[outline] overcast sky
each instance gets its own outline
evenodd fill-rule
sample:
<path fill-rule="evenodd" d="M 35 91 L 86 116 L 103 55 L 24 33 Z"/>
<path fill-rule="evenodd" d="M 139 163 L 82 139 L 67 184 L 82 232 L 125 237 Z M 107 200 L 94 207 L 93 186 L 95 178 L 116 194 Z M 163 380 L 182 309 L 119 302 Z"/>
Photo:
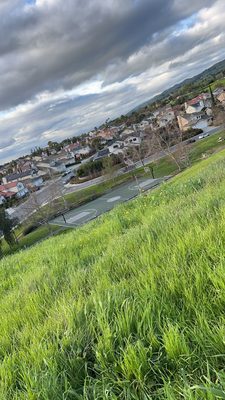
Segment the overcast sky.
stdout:
<path fill-rule="evenodd" d="M 88 131 L 109 118 L 113 118 L 127 112 L 137 105 L 174 84 L 199 72 L 225 58 L 225 31 L 224 27 L 225 9 L 225 0 L 219 0 L 58 0 L 0 0 L 0 164 L 27 153 L 37 145 L 44 145 L 50 140 L 60 140 Z"/>

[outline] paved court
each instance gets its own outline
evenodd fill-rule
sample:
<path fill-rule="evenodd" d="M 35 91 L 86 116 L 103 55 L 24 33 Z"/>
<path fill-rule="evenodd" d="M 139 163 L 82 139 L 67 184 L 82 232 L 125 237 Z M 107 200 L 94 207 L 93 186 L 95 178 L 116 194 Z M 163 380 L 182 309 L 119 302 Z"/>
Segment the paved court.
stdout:
<path fill-rule="evenodd" d="M 112 190 L 108 193 L 82 206 L 76 208 L 67 212 L 63 216 L 59 216 L 50 222 L 52 223 L 61 226 L 75 227 L 83 224 L 112 209 L 117 205 L 124 202 L 129 200 L 137 196 L 140 192 L 140 190 L 145 191 L 155 187 L 168 178 L 168 177 L 157 179 L 139 179 L 138 184 L 133 181 L 122 185 Z"/>

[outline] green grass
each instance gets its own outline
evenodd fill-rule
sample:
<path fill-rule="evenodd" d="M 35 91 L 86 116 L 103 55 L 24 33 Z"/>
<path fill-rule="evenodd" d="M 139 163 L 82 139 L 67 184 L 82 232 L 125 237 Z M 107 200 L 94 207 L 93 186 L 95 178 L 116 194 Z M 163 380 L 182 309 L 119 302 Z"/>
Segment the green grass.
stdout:
<path fill-rule="evenodd" d="M 221 149 L 225 147 L 225 141 L 221 142 L 218 142 L 219 137 L 221 137 L 225 138 L 225 132 L 222 132 L 215 134 L 199 141 L 192 146 L 192 149 L 190 153 L 191 162 L 195 162 L 199 160 L 204 154 L 207 156 L 212 154 L 212 153 Z"/>
<path fill-rule="evenodd" d="M 151 193 L 119 206 L 109 213 L 74 231 L 49 239 L 30 249 L 4 259 L 0 264 L 0 361 L 0 399 L 15 400 L 34 400 L 113 399 L 129 400 L 166 399 L 173 400 L 189 399 L 193 400 L 216 399 L 218 393 L 224 395 L 225 385 L 223 375 L 225 360 L 225 252 L 225 150 L 195 165 Z"/>
<path fill-rule="evenodd" d="M 225 78 L 223 79 L 216 80 L 212 85 L 211 83 L 211 87 L 213 91 L 214 90 L 220 87 L 221 87 L 225 86 Z"/>
<path fill-rule="evenodd" d="M 36 243 L 44 239 L 50 235 L 51 234 L 46 224 L 45 226 L 41 226 L 37 229 L 29 234 L 25 236 L 21 235 L 17 242 L 19 243 L 15 244 L 11 249 L 8 245 L 5 241 L 4 239 L 2 242 L 2 249 L 4 254 L 7 255 L 15 252 L 28 247 L 32 246 Z M 57 233 L 55 232 L 59 231 L 59 227 L 55 225 L 51 225 L 51 232 L 53 233 Z M 17 234 L 20 230 L 22 234 L 22 230 L 20 228 L 17 230 Z"/>

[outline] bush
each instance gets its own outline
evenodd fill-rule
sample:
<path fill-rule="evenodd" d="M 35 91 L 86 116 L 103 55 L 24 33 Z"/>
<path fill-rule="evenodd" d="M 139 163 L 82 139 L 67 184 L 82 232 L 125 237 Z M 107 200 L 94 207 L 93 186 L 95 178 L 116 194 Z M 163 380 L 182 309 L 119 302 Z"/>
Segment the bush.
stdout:
<path fill-rule="evenodd" d="M 102 171 L 103 167 L 103 163 L 102 160 L 97 160 L 95 161 L 91 161 L 84 164 L 78 169 L 77 174 L 78 177 L 85 177 L 91 175 L 93 175 Z"/>
<path fill-rule="evenodd" d="M 36 230 L 38 228 L 38 224 L 34 224 L 27 226 L 23 231 L 23 235 L 25 236 Z"/>
<path fill-rule="evenodd" d="M 203 133 L 203 130 L 198 128 L 194 129 L 196 128 L 191 128 L 189 129 L 184 133 L 185 139 L 188 139 L 194 136 L 199 135 Z"/>

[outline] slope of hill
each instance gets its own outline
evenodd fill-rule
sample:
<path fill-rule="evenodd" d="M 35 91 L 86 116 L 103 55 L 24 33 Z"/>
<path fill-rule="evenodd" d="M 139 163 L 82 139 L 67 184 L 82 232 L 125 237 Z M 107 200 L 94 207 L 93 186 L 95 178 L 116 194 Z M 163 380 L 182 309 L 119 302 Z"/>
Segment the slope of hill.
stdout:
<path fill-rule="evenodd" d="M 88 399 L 213 399 L 204 392 L 192 386 L 198 384 L 210 386 L 215 382 L 222 384 L 218 375 L 224 367 L 225 357 L 224 327 L 225 281 L 224 267 L 225 263 L 225 150 L 201 162 L 153 192 L 119 207 L 95 221 L 62 237 L 56 237 L 19 254 L 4 259 L 0 264 L 1 321 L 0 340 L 0 399 L 52 399 L 57 400 Z"/>

